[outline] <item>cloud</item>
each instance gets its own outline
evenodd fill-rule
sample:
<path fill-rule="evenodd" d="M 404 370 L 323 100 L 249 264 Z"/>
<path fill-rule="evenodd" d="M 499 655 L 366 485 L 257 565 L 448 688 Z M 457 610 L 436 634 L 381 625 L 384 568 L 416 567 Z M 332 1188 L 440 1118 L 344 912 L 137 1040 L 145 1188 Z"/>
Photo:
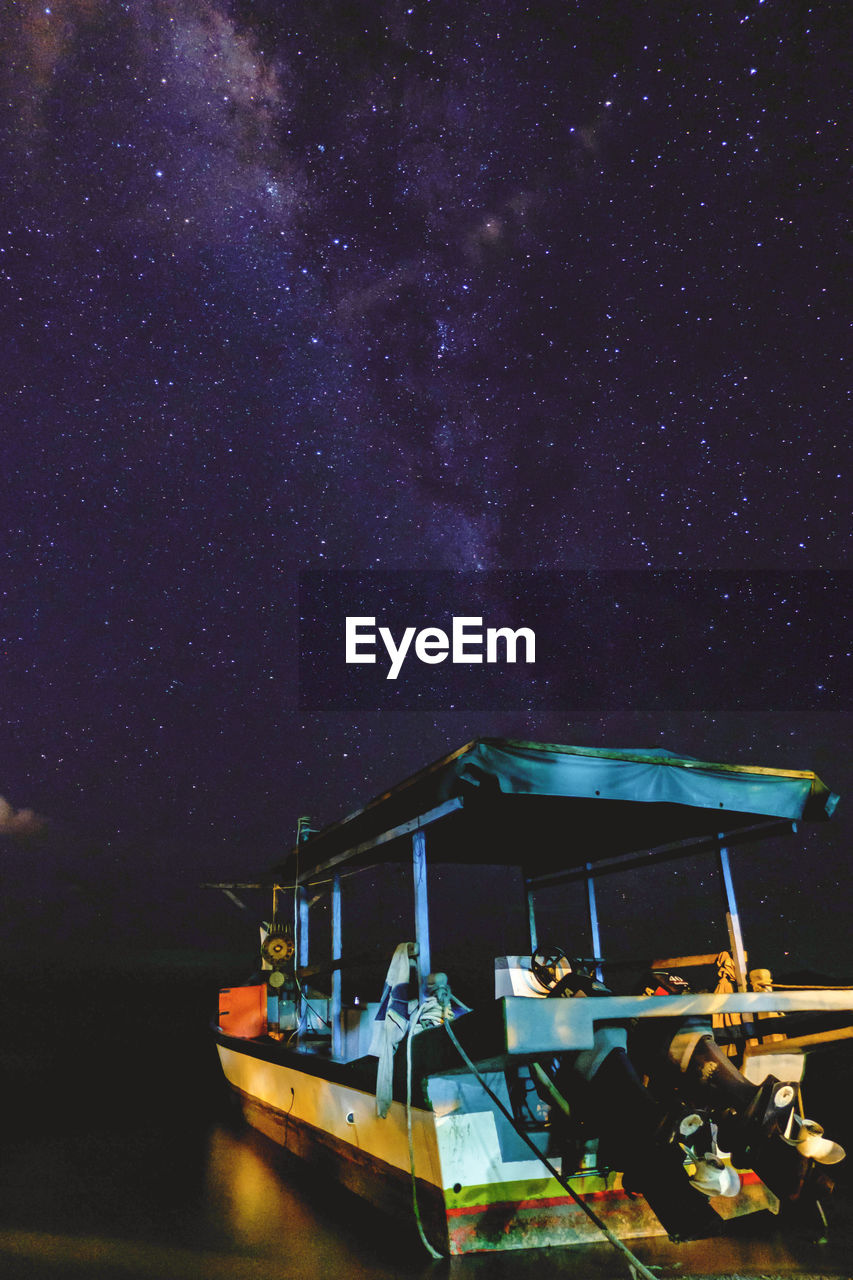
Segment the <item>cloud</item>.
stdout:
<path fill-rule="evenodd" d="M 0 836 L 9 836 L 17 838 L 29 838 L 39 836 L 46 828 L 46 820 L 30 809 L 15 810 L 12 806 L 4 797 L 0 796 Z"/>

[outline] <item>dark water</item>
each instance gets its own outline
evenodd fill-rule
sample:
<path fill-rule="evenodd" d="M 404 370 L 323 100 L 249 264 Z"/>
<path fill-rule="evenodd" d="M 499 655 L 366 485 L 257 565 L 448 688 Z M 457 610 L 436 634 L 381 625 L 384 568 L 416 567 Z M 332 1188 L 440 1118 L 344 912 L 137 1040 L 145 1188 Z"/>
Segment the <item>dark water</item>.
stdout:
<path fill-rule="evenodd" d="M 426 1256 L 410 1223 L 389 1220 L 347 1193 L 318 1179 L 241 1123 L 222 1084 L 207 1028 L 214 992 L 225 974 L 151 968 L 135 973 L 18 974 L 5 978 L 0 1007 L 3 1020 L 2 1077 L 2 1157 L 0 1161 L 0 1275 L 19 1277 L 227 1277 L 231 1280 L 292 1280 L 317 1277 L 450 1277 L 454 1280 L 569 1277 L 628 1277 L 628 1266 L 609 1246 L 474 1256 L 434 1263 Z M 850 1194 L 844 1185 L 831 1210 L 837 1224 L 828 1244 L 819 1246 L 804 1238 L 782 1241 L 772 1224 L 752 1225 L 740 1240 L 676 1246 L 663 1242 L 636 1242 L 635 1253 L 665 1276 L 790 1273 L 850 1276 L 853 1253 Z"/>

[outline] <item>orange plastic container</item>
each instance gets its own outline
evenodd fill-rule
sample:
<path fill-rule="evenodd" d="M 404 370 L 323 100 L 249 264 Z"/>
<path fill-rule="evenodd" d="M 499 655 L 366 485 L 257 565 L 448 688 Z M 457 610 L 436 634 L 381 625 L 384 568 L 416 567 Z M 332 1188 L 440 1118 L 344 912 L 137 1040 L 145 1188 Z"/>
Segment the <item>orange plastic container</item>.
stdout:
<path fill-rule="evenodd" d="M 219 995 L 219 1025 L 223 1031 L 230 1035 L 245 1038 L 250 1038 L 264 1034 L 266 1030 L 266 1014 L 267 992 L 266 984 L 251 986 L 221 989 Z"/>

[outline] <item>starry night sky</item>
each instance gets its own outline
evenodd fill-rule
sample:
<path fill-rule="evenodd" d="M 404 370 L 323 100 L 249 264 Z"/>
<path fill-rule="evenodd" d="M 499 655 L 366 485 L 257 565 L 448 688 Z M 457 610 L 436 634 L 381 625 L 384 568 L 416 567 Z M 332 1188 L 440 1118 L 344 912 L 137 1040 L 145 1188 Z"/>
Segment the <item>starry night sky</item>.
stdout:
<path fill-rule="evenodd" d="M 300 708 L 297 681 L 297 580 L 300 570 L 519 570 L 537 570 L 839 570 L 848 565 L 850 487 L 846 440 L 849 275 L 844 245 L 850 7 L 756 0 L 700 6 L 603 2 L 500 3 L 171 0 L 21 0 L 3 20 L 0 317 L 4 341 L 0 665 L 0 793 L 9 914 L 0 935 L 16 945 L 23 926 L 109 944 L 117 929 L 153 944 L 210 940 L 225 916 L 193 888 L 200 880 L 258 870 L 290 845 L 300 812 L 328 822 L 470 737 L 487 734 L 605 746 L 665 745 L 701 758 L 815 769 L 845 797 L 833 832 L 811 837 L 817 889 L 839 914 L 809 932 L 809 962 L 842 969 L 853 960 L 842 915 L 853 778 L 849 715 L 808 692 L 841 655 L 816 650 L 802 707 L 746 714 L 709 687 L 706 711 L 616 697 L 601 714 L 527 705 L 520 673 L 518 696 L 485 712 Z M 757 861 L 744 873 L 763 940 L 802 923 L 789 891 L 802 871 L 784 853 L 779 894 L 768 893 Z M 605 649 L 618 692 L 617 623 Z"/>

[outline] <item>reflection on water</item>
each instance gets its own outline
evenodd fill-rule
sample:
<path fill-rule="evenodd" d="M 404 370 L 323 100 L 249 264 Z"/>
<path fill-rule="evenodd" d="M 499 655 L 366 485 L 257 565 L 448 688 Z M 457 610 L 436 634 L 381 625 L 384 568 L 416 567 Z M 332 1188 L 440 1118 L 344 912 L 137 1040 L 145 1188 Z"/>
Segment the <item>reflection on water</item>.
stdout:
<path fill-rule="evenodd" d="M 282 1208 L 280 1190 L 267 1165 L 245 1140 L 240 1140 L 224 1129 L 218 1128 L 211 1133 L 208 1147 L 209 1155 L 207 1186 L 208 1200 L 213 1219 L 226 1225 L 230 1237 L 242 1247 L 261 1248 L 280 1246 L 286 1234 L 291 1235 L 300 1228 L 289 1214 L 286 1218 L 279 1212 Z"/>

